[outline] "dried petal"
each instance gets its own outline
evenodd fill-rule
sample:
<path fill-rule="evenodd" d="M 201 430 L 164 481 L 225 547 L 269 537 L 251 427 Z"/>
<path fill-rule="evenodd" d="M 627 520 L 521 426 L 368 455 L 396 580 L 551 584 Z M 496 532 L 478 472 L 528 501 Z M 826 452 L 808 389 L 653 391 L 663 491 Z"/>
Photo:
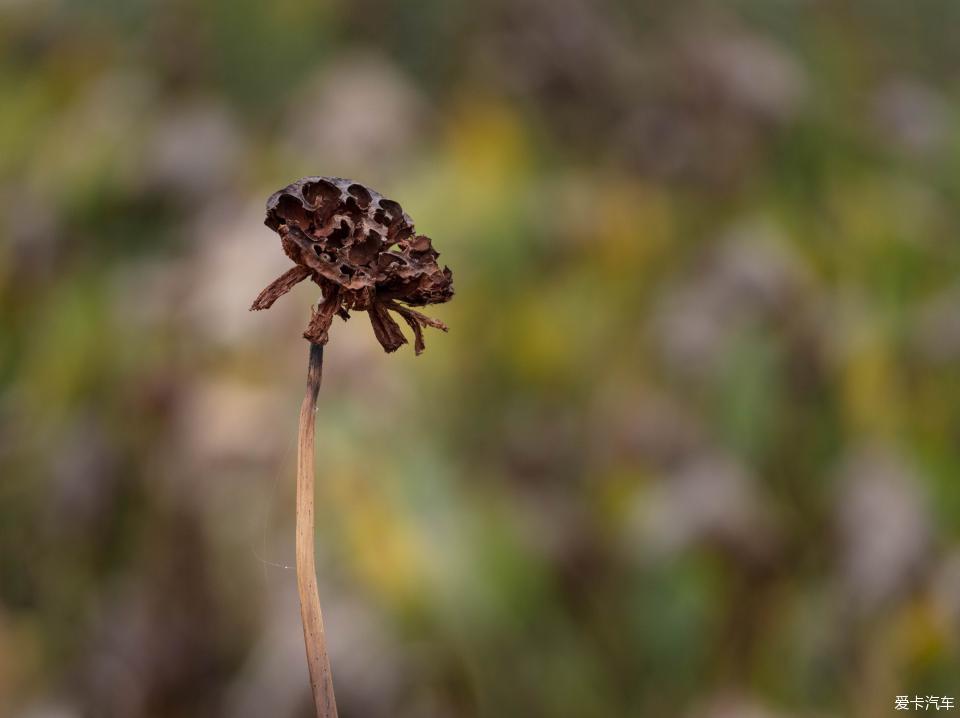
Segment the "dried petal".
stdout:
<path fill-rule="evenodd" d="M 269 308 L 279 298 L 291 290 L 296 284 L 310 276 L 310 271 L 306 267 L 300 266 L 295 266 L 276 279 L 262 291 L 254 301 L 250 310 L 263 310 Z"/>
<path fill-rule="evenodd" d="M 405 313 L 401 313 L 402 317 L 411 328 L 415 336 L 415 354 L 419 355 L 425 350 L 425 343 L 422 328 L 420 322 L 415 318 Z"/>
<path fill-rule="evenodd" d="M 407 343 L 407 339 L 402 333 L 399 326 L 381 302 L 373 305 L 368 311 L 373 329 L 377 339 L 388 353 L 395 351 L 402 345 Z"/>
<path fill-rule="evenodd" d="M 340 306 L 340 288 L 331 284 L 324 299 L 313 311 L 311 320 L 303 336 L 313 343 L 322 345 L 328 341 L 328 331 L 334 315 Z"/>
<path fill-rule="evenodd" d="M 430 317 L 408 307 L 399 304 L 393 301 L 384 301 L 383 303 L 387 308 L 399 313 L 405 318 L 409 318 L 425 327 L 429 326 L 447 332 L 448 328 L 444 322 Z"/>

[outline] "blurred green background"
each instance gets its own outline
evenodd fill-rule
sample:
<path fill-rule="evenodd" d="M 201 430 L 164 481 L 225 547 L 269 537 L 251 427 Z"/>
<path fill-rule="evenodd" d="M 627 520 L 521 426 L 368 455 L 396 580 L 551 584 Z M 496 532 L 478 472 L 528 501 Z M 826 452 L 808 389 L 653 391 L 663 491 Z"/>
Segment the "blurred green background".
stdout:
<path fill-rule="evenodd" d="M 363 317 L 333 326 L 318 421 L 318 569 L 342 717 L 492 718 L 881 716 L 893 713 L 895 695 L 960 696 L 960 42 L 960 4 L 952 0 L 734 0 L 727 2 L 284 0 L 0 0 L 0 715 L 18 718 L 305 718 L 312 715 L 293 572 L 294 441 L 308 349 L 300 334 L 318 293 L 304 283 L 266 314 L 246 311 L 258 291 L 290 264 L 262 220 L 265 197 L 303 174 L 353 177 L 401 202 L 455 273 L 456 299 L 432 312 L 452 326 L 448 336 L 431 331 L 425 356 L 383 355 Z"/>

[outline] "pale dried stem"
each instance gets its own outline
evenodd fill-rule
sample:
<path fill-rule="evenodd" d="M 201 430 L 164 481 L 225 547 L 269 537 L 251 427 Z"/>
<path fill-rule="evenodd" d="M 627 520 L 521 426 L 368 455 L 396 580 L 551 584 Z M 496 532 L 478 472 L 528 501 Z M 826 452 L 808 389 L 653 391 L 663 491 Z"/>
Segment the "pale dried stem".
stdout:
<path fill-rule="evenodd" d="M 299 423 L 297 483 L 296 502 L 296 559 L 298 588 L 310 680 L 318 718 L 338 718 L 316 578 L 315 556 L 314 467 L 316 406 L 322 375 L 323 345 L 311 344 L 308 368 L 306 393 L 302 404 Z"/>

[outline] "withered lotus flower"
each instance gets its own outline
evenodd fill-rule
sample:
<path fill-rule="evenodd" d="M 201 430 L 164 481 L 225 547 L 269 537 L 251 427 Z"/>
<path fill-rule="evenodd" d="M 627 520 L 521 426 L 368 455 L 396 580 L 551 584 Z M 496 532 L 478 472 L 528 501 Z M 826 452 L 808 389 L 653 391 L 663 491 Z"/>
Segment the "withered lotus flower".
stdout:
<path fill-rule="evenodd" d="M 391 311 L 403 318 L 413 331 L 417 355 L 424 350 L 423 327 L 433 327 L 446 331 L 446 325 L 411 308 L 446 302 L 453 296 L 452 275 L 448 267 L 439 267 L 430 237 L 415 234 L 413 222 L 399 204 L 360 183 L 336 177 L 305 177 L 276 192 L 268 199 L 265 224 L 279 234 L 283 250 L 296 265 L 265 288 L 255 300 L 251 310 L 266 309 L 298 283 L 309 278 L 322 288 L 323 299 L 315 309 L 304 335 L 312 344 L 325 345 L 334 314 L 348 320 L 350 311 L 367 311 L 376 337 L 386 352 L 393 352 L 407 342 Z"/>
<path fill-rule="evenodd" d="M 295 265 L 261 292 L 250 309 L 265 309 L 307 277 L 320 286 L 323 295 L 303 336 L 310 341 L 306 391 L 301 408 L 298 436 L 296 511 L 296 561 L 298 590 L 310 681 L 317 718 L 338 718 L 316 576 L 315 553 L 314 469 L 316 408 L 321 381 L 324 349 L 335 314 L 347 320 L 351 311 L 367 311 L 377 339 L 388 353 L 408 342 L 391 313 L 401 316 L 413 330 L 417 355 L 424 350 L 423 328 L 430 326 L 446 331 L 446 325 L 411 308 L 446 302 L 453 296 L 451 270 L 436 263 L 438 255 L 427 236 L 415 234 L 412 220 L 399 205 L 360 183 L 334 177 L 305 177 L 275 193 L 268 199 L 265 224 L 278 233 L 284 251 Z"/>

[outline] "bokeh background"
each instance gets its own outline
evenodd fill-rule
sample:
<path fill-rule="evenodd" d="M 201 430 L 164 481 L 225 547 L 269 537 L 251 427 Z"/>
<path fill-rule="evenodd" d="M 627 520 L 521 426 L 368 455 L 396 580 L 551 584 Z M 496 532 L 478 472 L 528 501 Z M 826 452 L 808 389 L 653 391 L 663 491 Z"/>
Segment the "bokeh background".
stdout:
<path fill-rule="evenodd" d="M 18 718 L 305 718 L 311 715 L 293 564 L 294 444 L 308 348 L 300 335 L 317 291 L 303 284 L 266 314 L 246 311 L 260 289 L 289 265 L 275 236 L 262 225 L 264 199 L 275 189 L 308 173 L 353 177 L 400 201 L 453 267 L 457 297 L 435 311 L 452 329 L 429 334 L 426 355 L 383 355 L 363 317 L 333 327 L 318 428 L 318 565 L 336 686 L 343 718 L 490 718 L 882 716 L 893 713 L 895 695 L 960 697 L 960 42 L 960 5 L 952 0 L 733 0 L 724 3 L 561 0 L 273 0 L 0 0 L 0 715 Z"/>

